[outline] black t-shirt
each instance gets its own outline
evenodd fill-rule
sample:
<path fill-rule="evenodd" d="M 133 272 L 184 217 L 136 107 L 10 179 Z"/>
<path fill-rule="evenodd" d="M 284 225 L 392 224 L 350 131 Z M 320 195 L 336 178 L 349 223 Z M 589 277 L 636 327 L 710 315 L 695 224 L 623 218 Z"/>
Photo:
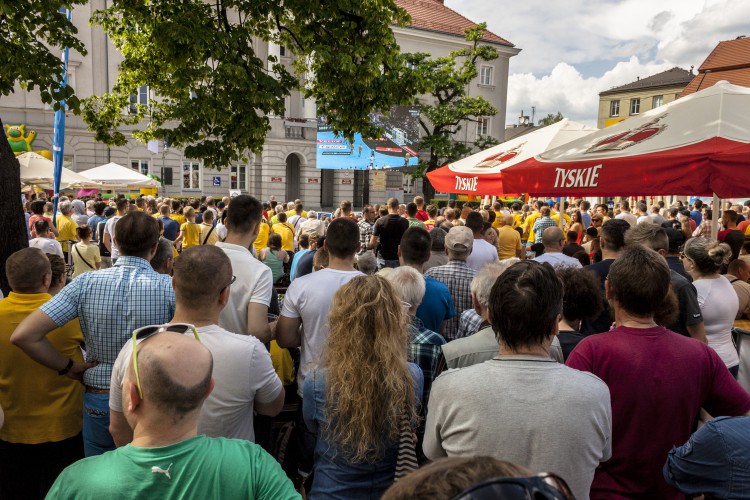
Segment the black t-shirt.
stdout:
<path fill-rule="evenodd" d="M 314 249 L 307 252 L 300 257 L 296 267 L 294 277 L 295 279 L 312 273 L 313 269 L 313 262 L 314 256 L 318 249 Z"/>
<path fill-rule="evenodd" d="M 692 283 L 692 277 L 685 271 L 684 266 L 678 256 L 666 256 L 665 258 L 668 266 L 670 270 L 674 271 L 679 274 L 683 277 L 690 283 Z"/>
<path fill-rule="evenodd" d="M 568 330 L 562 330 L 558 333 L 557 337 L 560 343 L 562 349 L 564 360 L 566 360 L 573 349 L 577 346 L 579 342 L 585 338 L 583 334 L 578 331 Z"/>
<path fill-rule="evenodd" d="M 389 215 L 378 219 L 375 223 L 373 229 L 373 235 L 379 237 L 380 247 L 380 257 L 385 260 L 398 260 L 398 247 L 404 233 L 409 227 L 409 221 L 397 214 L 389 214 Z"/>
<path fill-rule="evenodd" d="M 703 321 L 700 307 L 698 302 L 697 293 L 694 285 L 677 272 L 671 269 L 671 283 L 677 297 L 679 305 L 679 315 L 677 324 L 667 326 L 669 330 L 679 333 L 685 336 L 689 336 L 686 326 L 693 326 Z"/>
<path fill-rule="evenodd" d="M 563 247 L 562 252 L 565 256 L 573 257 L 577 253 L 582 251 L 585 252 L 585 248 L 576 243 L 571 244 L 567 244 Z"/>

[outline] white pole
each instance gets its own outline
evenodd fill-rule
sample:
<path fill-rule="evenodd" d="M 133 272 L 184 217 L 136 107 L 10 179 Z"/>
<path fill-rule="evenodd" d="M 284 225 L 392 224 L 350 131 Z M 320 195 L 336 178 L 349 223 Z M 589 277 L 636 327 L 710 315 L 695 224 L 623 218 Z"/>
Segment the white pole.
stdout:
<path fill-rule="evenodd" d="M 711 238 L 716 240 L 719 229 L 719 221 L 721 217 L 721 213 L 720 200 L 717 194 L 713 192 L 713 199 L 712 203 L 713 205 L 711 225 Z"/>

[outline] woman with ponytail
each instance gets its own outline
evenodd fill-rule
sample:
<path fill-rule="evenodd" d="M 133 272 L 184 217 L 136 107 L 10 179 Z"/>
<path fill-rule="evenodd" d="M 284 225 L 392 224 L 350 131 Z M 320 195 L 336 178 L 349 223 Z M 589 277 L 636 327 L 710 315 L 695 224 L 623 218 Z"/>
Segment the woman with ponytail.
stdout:
<path fill-rule="evenodd" d="M 692 238 L 685 243 L 681 258 L 686 271 L 693 279 L 693 284 L 696 288 L 709 346 L 717 352 L 736 379 L 739 367 L 739 359 L 731 337 L 732 328 L 739 306 L 739 300 L 730 282 L 720 274 L 721 268 L 731 260 L 732 251 L 729 245 L 706 238 Z"/>

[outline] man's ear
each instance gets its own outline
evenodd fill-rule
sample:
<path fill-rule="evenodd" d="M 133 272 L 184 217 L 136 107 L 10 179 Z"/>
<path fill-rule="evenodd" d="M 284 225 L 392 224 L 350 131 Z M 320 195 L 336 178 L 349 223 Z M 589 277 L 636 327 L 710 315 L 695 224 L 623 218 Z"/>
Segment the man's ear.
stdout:
<path fill-rule="evenodd" d="M 45 289 L 49 289 L 52 283 L 52 274 L 53 273 L 49 272 L 43 275 L 42 280 L 42 284 Z"/>
<path fill-rule="evenodd" d="M 127 410 L 131 413 L 135 411 L 142 401 L 142 399 L 139 393 L 137 384 L 135 380 L 126 381 L 128 385 L 127 389 L 129 394 L 129 400 Z"/>

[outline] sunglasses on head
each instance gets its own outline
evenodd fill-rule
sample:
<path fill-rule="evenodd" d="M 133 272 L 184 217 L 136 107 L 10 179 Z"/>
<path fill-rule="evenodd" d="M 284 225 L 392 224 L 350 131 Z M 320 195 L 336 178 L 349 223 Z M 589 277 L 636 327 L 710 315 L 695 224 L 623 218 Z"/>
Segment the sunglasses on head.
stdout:
<path fill-rule="evenodd" d="M 475 485 L 456 496 L 451 500 L 495 500 L 499 499 L 506 500 L 576 500 L 566 482 L 560 477 L 552 473 L 544 473 L 535 476 L 522 478 L 504 477 L 492 479 Z"/>
<path fill-rule="evenodd" d="M 170 323 L 162 325 L 152 325 L 139 328 L 133 331 L 132 336 L 132 360 L 135 377 L 139 395 L 142 400 L 143 394 L 139 376 L 137 360 L 137 341 L 142 340 L 162 332 L 169 331 L 184 334 L 191 330 L 196 340 L 200 342 L 200 338 L 194 325 L 186 323 Z"/>

